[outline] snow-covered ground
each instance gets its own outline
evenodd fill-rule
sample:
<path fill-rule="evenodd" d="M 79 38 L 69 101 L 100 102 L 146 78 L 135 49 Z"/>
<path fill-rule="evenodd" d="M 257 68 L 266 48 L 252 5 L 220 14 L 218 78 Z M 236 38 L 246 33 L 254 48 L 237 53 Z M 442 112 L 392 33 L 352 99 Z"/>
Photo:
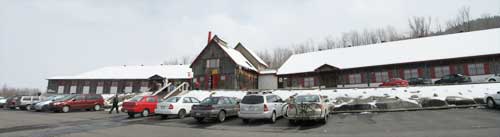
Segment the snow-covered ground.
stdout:
<path fill-rule="evenodd" d="M 328 98 L 333 99 L 340 97 L 359 98 L 364 99 L 373 96 L 379 96 L 393 98 L 399 98 L 403 100 L 411 102 L 415 102 L 415 100 L 409 99 L 413 96 L 418 96 L 418 98 L 429 98 L 443 100 L 449 96 L 456 96 L 465 98 L 470 99 L 479 98 L 483 98 L 487 94 L 493 94 L 500 90 L 500 83 L 487 83 L 485 84 L 455 85 L 435 86 L 427 86 L 405 87 L 383 88 L 362 88 L 340 89 L 318 90 L 319 89 L 311 90 L 273 90 L 273 93 L 276 94 L 282 98 L 285 99 L 292 95 L 297 94 L 299 95 L 304 94 L 319 94 L 328 96 Z M 241 99 L 246 93 L 246 91 L 230 91 L 226 90 L 206 91 L 195 90 L 187 93 L 181 96 L 188 96 L 195 97 L 201 100 L 209 96 L 212 92 L 214 96 L 225 96 L 236 97 Z"/>

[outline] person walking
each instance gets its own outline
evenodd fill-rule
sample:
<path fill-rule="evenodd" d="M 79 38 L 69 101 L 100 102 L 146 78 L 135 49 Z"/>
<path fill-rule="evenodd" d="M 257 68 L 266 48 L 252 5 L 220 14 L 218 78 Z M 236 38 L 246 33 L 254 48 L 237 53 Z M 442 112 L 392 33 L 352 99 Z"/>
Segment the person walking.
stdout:
<path fill-rule="evenodd" d="M 118 105 L 118 101 L 119 103 L 118 98 L 118 94 L 116 94 L 112 101 L 112 108 L 110 109 L 109 114 L 111 114 L 114 108 L 115 110 L 116 108 L 116 113 L 119 114 Z"/>

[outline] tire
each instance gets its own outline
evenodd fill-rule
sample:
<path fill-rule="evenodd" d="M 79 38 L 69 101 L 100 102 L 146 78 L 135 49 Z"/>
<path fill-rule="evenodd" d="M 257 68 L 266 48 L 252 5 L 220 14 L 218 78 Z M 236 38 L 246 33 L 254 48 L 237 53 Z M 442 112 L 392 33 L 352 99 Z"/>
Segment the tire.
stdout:
<path fill-rule="evenodd" d="M 64 113 L 68 113 L 70 111 L 70 107 L 68 106 L 62 106 L 64 107 L 60 110 Z"/>
<path fill-rule="evenodd" d="M 179 119 L 183 119 L 185 117 L 186 113 L 187 112 L 183 109 L 181 109 L 178 113 L 178 117 Z"/>
<path fill-rule="evenodd" d="M 248 119 L 242 119 L 242 122 L 245 124 L 247 124 L 251 121 Z"/>
<path fill-rule="evenodd" d="M 135 113 L 129 112 L 128 113 L 129 118 L 134 118 L 135 117 Z"/>
<path fill-rule="evenodd" d="M 195 118 L 198 123 L 202 123 L 204 119 L 203 117 L 197 117 Z"/>
<path fill-rule="evenodd" d="M 224 111 L 220 111 L 217 116 L 217 121 L 221 123 L 225 121 L 226 117 L 226 113 Z"/>
<path fill-rule="evenodd" d="M 277 118 L 276 115 L 276 114 L 277 113 L 273 112 L 271 117 L 270 120 L 271 123 L 275 123 Z"/>
<path fill-rule="evenodd" d="M 98 104 L 96 104 L 93 109 L 95 111 L 99 111 L 101 108 L 102 107 Z"/>
<path fill-rule="evenodd" d="M 141 114 L 142 117 L 148 117 L 149 115 L 149 110 L 148 109 L 144 109 Z"/>
<path fill-rule="evenodd" d="M 491 98 L 488 98 L 486 104 L 488 105 L 485 105 L 489 108 L 496 108 L 497 106 L 496 102 L 493 102 L 495 101 Z"/>
<path fill-rule="evenodd" d="M 489 79 L 488 82 L 496 82 L 496 80 L 494 79 Z"/>
<path fill-rule="evenodd" d="M 24 108 L 28 111 L 31 111 L 31 105 L 28 105 Z"/>

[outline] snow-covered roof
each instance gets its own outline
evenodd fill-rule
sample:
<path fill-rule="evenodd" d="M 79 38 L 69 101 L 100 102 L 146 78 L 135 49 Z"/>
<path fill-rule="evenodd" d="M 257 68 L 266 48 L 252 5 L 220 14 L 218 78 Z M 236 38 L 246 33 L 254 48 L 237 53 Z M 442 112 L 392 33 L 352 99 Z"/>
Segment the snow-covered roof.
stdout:
<path fill-rule="evenodd" d="M 141 65 L 137 66 L 116 66 L 106 67 L 87 72 L 78 75 L 72 76 L 68 76 L 52 77 L 47 79 L 147 79 L 152 76 L 157 75 L 164 77 L 168 79 L 187 79 L 192 78 L 192 71 L 189 65 L 164 65 L 144 66 Z"/>
<path fill-rule="evenodd" d="M 361 46 L 346 48 L 335 49 L 292 55 L 278 70 L 277 75 L 312 72 L 319 67 L 326 64 L 341 69 L 347 69 L 374 66 L 405 63 L 427 61 L 445 59 L 486 55 L 500 54 L 500 29 L 490 29 L 479 31 L 469 32 L 437 36 L 406 40 Z"/>
<path fill-rule="evenodd" d="M 254 52 L 251 50 L 240 44 L 241 46 L 242 47 L 252 55 L 250 56 L 253 56 L 258 62 L 266 67 L 269 67 L 267 63 L 262 59 Z"/>
<path fill-rule="evenodd" d="M 262 74 L 276 74 L 277 71 L 272 69 L 267 69 L 269 70 L 263 70 L 258 73 Z"/>
<path fill-rule="evenodd" d="M 245 68 L 248 69 L 253 70 L 257 72 L 258 72 L 258 70 L 238 51 L 232 48 L 227 47 L 225 44 L 225 42 L 220 39 L 216 36 L 215 35 L 213 39 L 221 49 L 227 53 L 234 62 L 240 66 Z"/>

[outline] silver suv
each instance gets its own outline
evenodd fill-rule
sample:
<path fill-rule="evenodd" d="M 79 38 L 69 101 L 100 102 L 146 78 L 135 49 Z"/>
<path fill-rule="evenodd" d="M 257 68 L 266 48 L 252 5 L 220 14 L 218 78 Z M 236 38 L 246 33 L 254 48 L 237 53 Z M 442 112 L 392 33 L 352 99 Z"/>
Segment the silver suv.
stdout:
<path fill-rule="evenodd" d="M 276 122 L 277 117 L 279 117 L 283 115 L 283 109 L 284 101 L 278 96 L 269 92 L 248 92 L 246 96 L 245 95 L 240 103 L 240 111 L 238 115 L 242 120 L 245 123 L 249 123 L 250 120 L 255 119 L 267 119 L 274 123 Z"/>
<path fill-rule="evenodd" d="M 23 96 L 19 97 L 16 101 L 17 108 L 18 107 L 22 110 L 31 110 L 31 105 L 37 103 L 41 101 L 43 99 L 39 96 Z"/>
<path fill-rule="evenodd" d="M 322 96 L 318 94 L 309 94 L 307 95 L 300 95 L 293 97 L 290 98 L 288 105 L 287 114 L 286 118 L 289 119 L 290 124 L 295 124 L 298 122 L 306 120 L 317 120 L 324 124 L 326 124 L 328 120 L 329 114 L 329 108 L 328 104 L 329 100 L 326 96 Z"/>

